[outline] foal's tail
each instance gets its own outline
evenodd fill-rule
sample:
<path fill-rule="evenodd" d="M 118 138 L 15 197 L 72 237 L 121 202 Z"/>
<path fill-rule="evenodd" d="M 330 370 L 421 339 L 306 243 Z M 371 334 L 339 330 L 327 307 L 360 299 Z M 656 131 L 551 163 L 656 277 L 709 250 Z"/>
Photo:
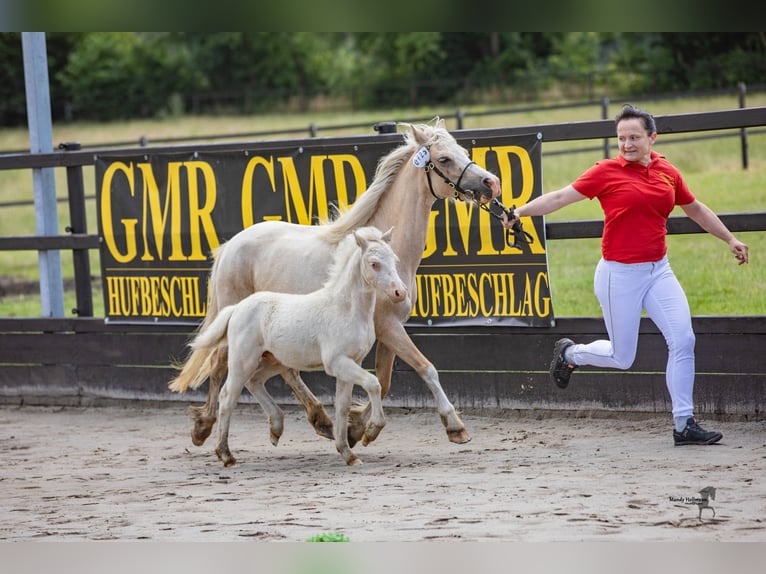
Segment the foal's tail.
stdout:
<path fill-rule="evenodd" d="M 190 343 L 191 353 L 182 367 L 180 372 L 169 384 L 169 389 L 176 392 L 183 393 L 189 388 L 196 389 L 206 380 L 212 369 L 212 361 L 213 355 L 222 342 L 226 341 L 228 324 L 236 305 L 232 305 L 221 310 L 210 323 L 205 317 L 194 340 Z"/>

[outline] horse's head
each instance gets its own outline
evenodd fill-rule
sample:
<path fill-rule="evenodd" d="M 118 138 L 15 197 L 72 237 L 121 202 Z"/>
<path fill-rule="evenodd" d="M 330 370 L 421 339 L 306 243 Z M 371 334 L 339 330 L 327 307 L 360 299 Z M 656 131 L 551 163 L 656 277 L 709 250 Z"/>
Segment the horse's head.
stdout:
<path fill-rule="evenodd" d="M 481 204 L 488 203 L 498 196 L 501 190 L 499 178 L 472 161 L 466 149 L 459 145 L 451 134 L 446 130 L 444 119 L 438 119 L 434 127 L 423 125 L 410 125 L 411 139 L 418 144 L 412 159 L 414 166 L 424 168 L 431 194 L 439 198 L 453 197 L 467 201 L 475 201 Z"/>
<path fill-rule="evenodd" d="M 361 260 L 362 274 L 366 282 L 375 287 L 379 294 L 385 295 L 394 303 L 399 303 L 407 297 L 408 290 L 398 273 L 397 268 L 398 258 L 392 249 L 390 244 L 393 231 L 393 227 L 384 233 L 374 227 L 364 227 L 353 232 L 358 246 L 362 249 Z"/>

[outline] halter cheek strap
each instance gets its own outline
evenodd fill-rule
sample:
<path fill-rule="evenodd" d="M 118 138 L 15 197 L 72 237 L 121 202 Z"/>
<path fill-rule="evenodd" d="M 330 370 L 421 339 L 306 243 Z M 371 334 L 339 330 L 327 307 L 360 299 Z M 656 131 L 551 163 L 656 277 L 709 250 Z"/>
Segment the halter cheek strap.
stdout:
<path fill-rule="evenodd" d="M 475 165 L 475 162 L 470 161 L 466 164 L 459 177 L 456 183 L 454 183 L 441 172 L 432 161 L 429 161 L 424 168 L 426 173 L 430 192 L 436 199 L 441 199 L 434 192 L 430 175 L 432 171 L 442 178 L 445 183 L 450 187 L 455 190 L 455 198 L 457 198 L 459 193 L 474 199 L 474 195 L 473 191 L 464 189 L 460 187 L 460 183 L 464 175 L 471 165 Z"/>

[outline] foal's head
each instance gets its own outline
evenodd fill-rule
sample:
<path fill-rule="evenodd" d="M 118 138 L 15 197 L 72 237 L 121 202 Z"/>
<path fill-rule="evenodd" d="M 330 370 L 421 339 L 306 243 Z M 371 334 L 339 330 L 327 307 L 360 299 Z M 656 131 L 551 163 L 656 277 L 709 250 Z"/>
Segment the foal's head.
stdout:
<path fill-rule="evenodd" d="M 386 295 L 394 304 L 403 301 L 407 295 L 407 288 L 398 273 L 397 268 L 398 258 L 391 248 L 391 240 L 393 228 L 384 233 L 374 227 L 364 227 L 356 230 L 352 233 L 354 239 L 360 251 L 360 257 L 359 261 L 361 276 L 366 283 L 376 289 L 379 295 Z"/>

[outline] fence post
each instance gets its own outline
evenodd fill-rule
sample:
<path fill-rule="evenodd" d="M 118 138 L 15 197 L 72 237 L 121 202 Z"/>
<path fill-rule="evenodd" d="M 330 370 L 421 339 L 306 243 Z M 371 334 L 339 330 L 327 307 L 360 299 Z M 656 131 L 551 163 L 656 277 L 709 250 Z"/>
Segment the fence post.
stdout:
<path fill-rule="evenodd" d="M 22 44 L 30 143 L 30 152 L 35 153 L 52 153 L 52 126 L 45 32 L 22 32 Z M 63 284 L 60 254 L 58 250 L 39 250 L 38 255 L 42 315 L 48 317 L 63 317 Z M 51 166 L 43 168 L 32 168 L 36 226 L 38 235 L 58 235 L 58 225 L 54 170 Z"/>
<path fill-rule="evenodd" d="M 458 109 L 456 113 L 457 123 L 457 130 L 462 130 L 463 128 L 464 113 L 462 110 Z"/>
<path fill-rule="evenodd" d="M 602 119 L 608 119 L 608 108 L 610 101 L 609 96 L 602 96 L 601 101 L 601 105 Z M 604 155 L 604 159 L 609 159 L 611 155 L 610 146 L 610 139 L 605 137 L 603 144 Z"/>
<path fill-rule="evenodd" d="M 389 122 L 378 122 L 373 125 L 373 129 L 380 134 L 384 134 L 395 133 L 397 132 L 397 122 L 387 121 Z"/>
<path fill-rule="evenodd" d="M 745 127 L 740 129 L 742 164 L 743 169 L 748 169 L 748 148 L 747 131 Z M 739 108 L 746 108 L 746 85 L 743 81 L 738 84 L 739 104 Z"/>
<path fill-rule="evenodd" d="M 67 166 L 67 178 L 70 225 L 65 228 L 67 232 L 75 234 L 87 234 L 87 224 L 83 171 L 82 166 Z M 77 307 L 71 311 L 80 317 L 93 317 L 92 287 L 90 277 L 90 270 L 89 249 L 74 249 L 73 253 L 76 299 Z M 81 149 L 81 144 L 77 142 L 60 143 L 58 148 L 67 151 L 76 151 Z"/>

